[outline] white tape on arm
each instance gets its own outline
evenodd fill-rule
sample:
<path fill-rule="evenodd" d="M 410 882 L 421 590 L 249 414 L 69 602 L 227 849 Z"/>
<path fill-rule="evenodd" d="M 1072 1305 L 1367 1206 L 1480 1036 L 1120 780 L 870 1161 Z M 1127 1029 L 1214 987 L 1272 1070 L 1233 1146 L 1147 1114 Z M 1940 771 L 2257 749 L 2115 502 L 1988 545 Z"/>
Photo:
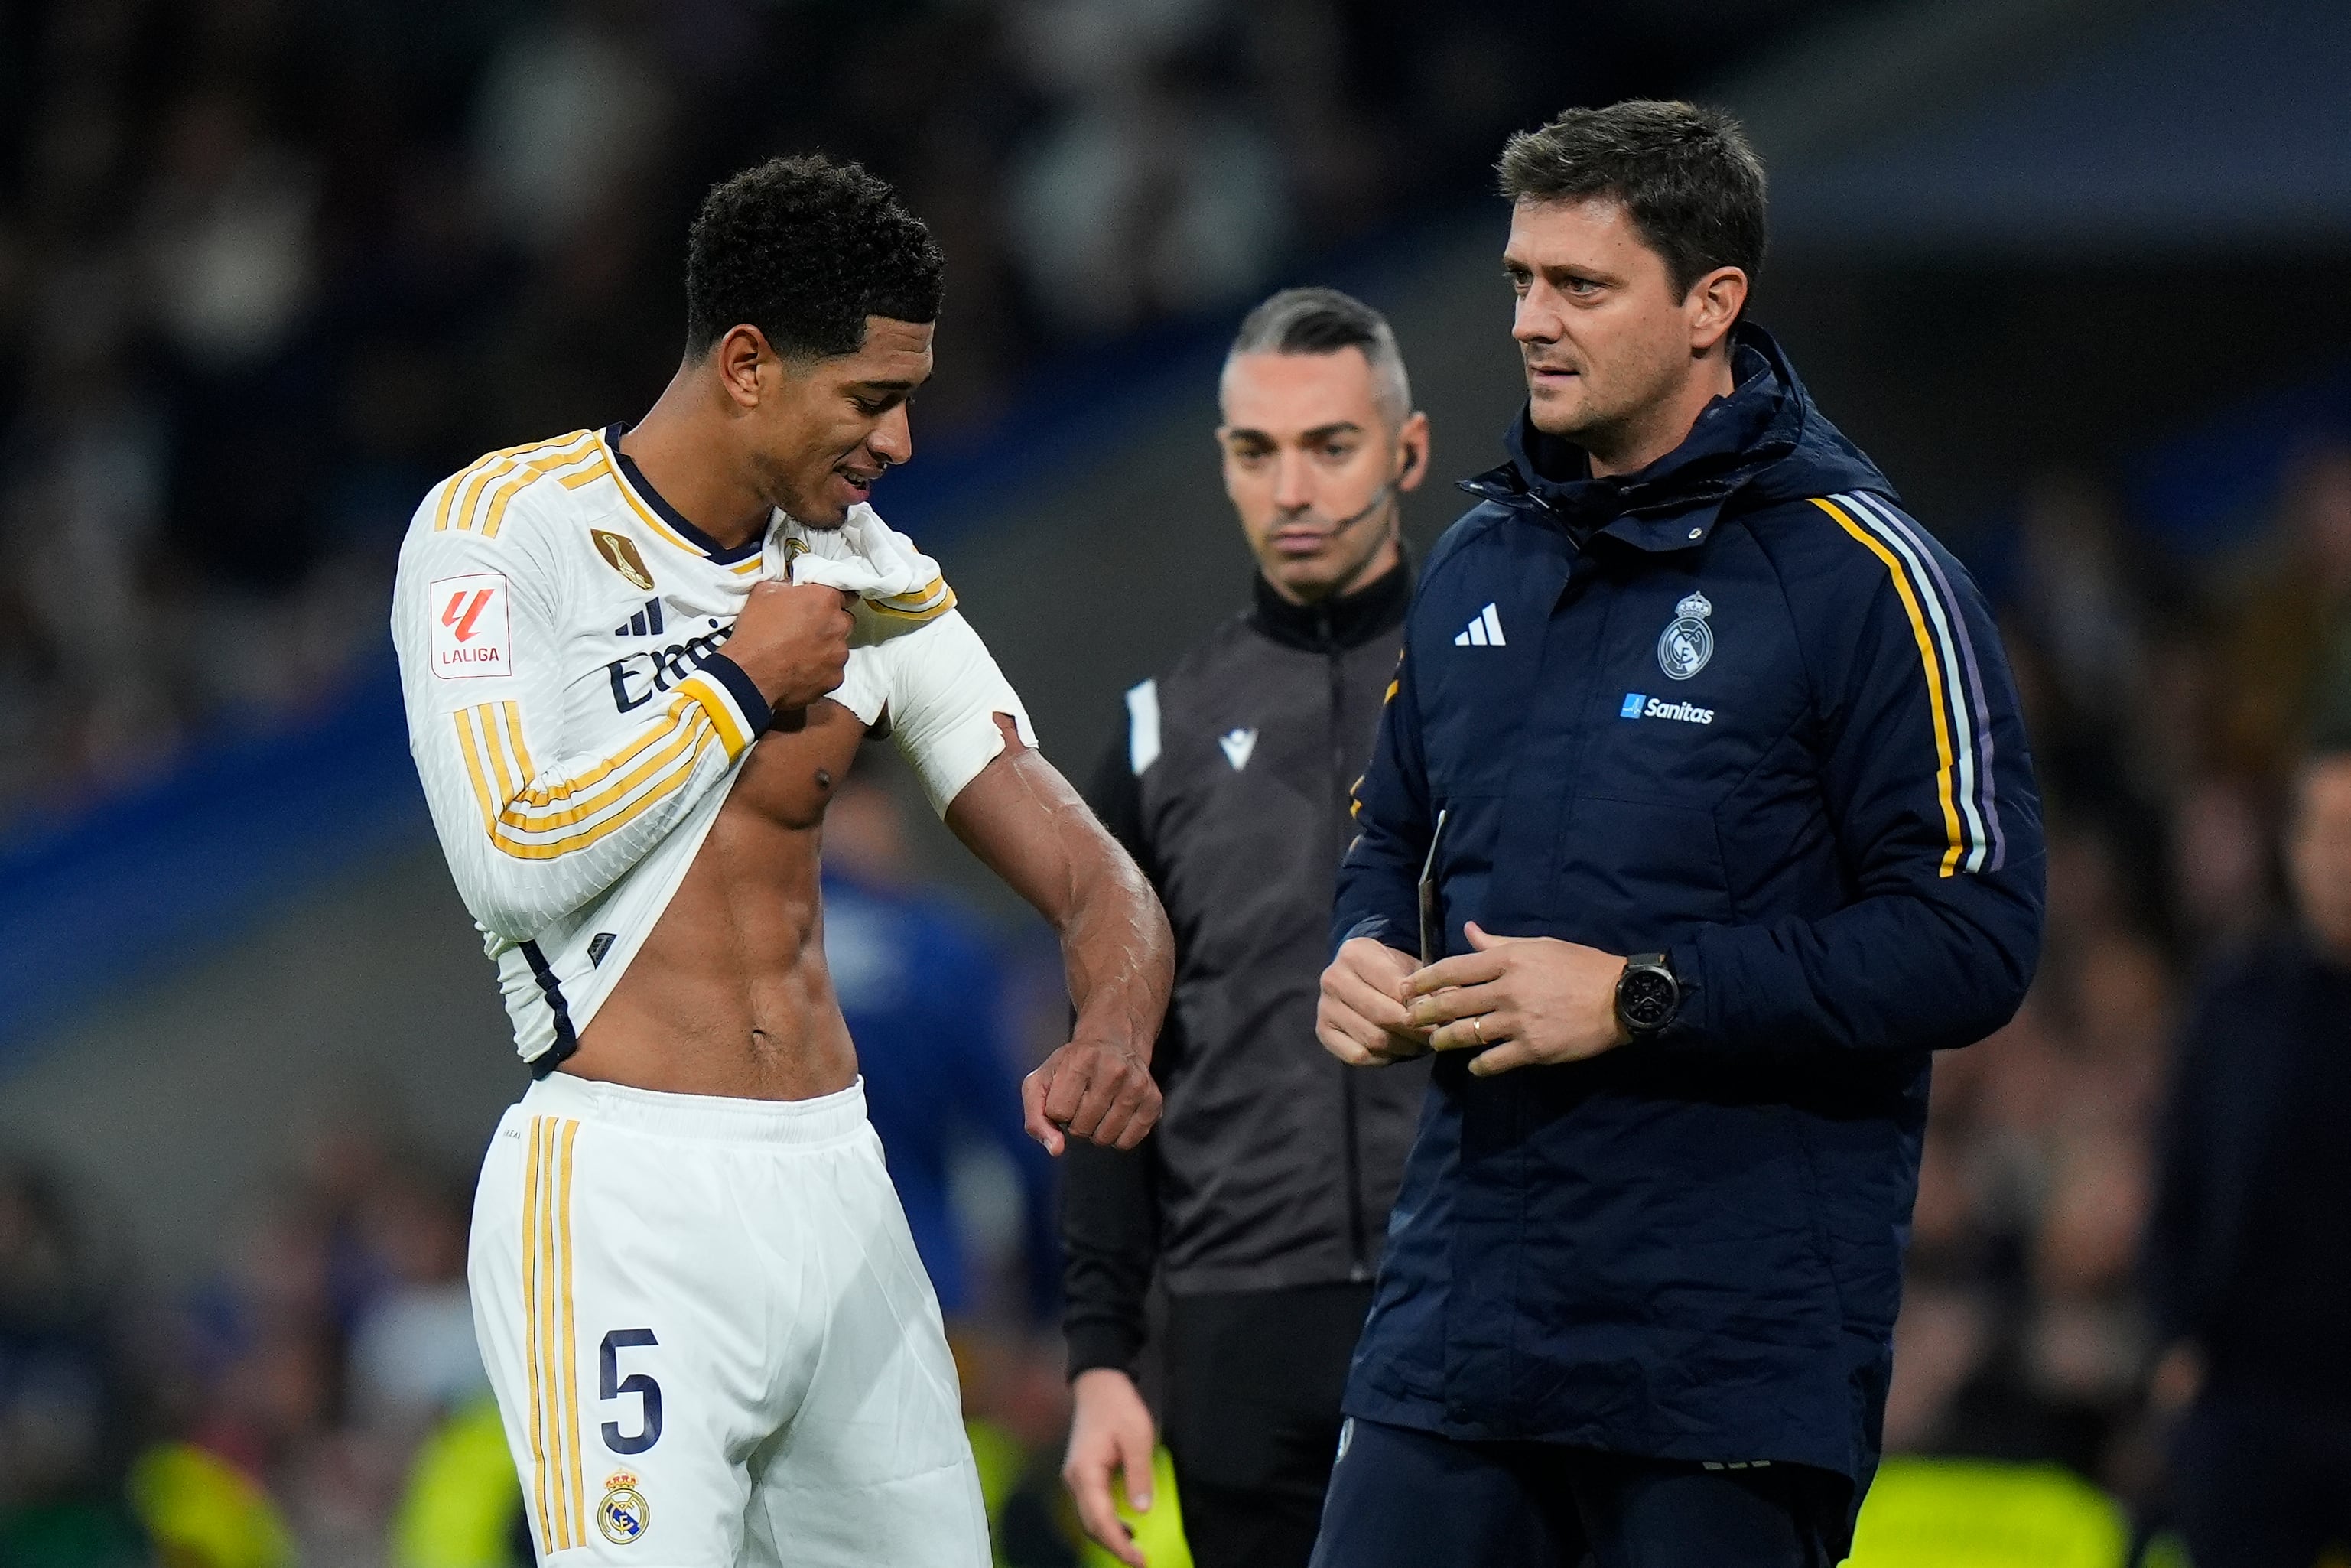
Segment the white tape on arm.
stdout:
<path fill-rule="evenodd" d="M 1026 744 L 1037 746 L 1034 729 L 1021 702 L 976 632 L 958 612 L 952 611 L 881 646 L 891 664 L 889 710 L 893 737 L 900 749 L 922 777 L 935 810 L 942 815 L 956 795 L 1003 750 L 1003 737 L 994 719 L 998 713 L 1009 716 Z"/>

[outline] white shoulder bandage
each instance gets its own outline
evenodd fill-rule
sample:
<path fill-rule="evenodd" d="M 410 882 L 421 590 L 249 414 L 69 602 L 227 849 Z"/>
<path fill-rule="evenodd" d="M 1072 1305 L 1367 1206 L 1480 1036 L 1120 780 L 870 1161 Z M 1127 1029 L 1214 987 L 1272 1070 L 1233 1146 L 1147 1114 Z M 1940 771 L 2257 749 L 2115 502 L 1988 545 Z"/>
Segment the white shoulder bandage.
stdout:
<path fill-rule="evenodd" d="M 994 718 L 998 713 L 1010 716 L 1023 740 L 1033 748 L 1037 743 L 1033 727 L 1019 698 L 977 632 L 958 612 L 951 610 L 878 642 L 871 651 L 883 661 L 882 674 L 893 737 L 901 752 L 922 776 L 934 810 L 942 816 L 957 794 L 1004 749 L 1004 737 Z"/>

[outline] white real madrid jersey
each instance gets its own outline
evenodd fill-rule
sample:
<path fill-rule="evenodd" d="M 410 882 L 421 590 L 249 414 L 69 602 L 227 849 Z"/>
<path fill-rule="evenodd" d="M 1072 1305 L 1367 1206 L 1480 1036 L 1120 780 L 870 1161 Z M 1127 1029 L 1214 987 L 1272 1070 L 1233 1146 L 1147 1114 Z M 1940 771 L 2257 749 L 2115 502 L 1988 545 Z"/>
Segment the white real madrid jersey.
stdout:
<path fill-rule="evenodd" d="M 832 695 L 871 726 L 884 716 L 940 811 L 1003 747 L 994 714 L 1010 714 L 1029 744 L 1035 739 L 1025 711 L 930 561 L 862 505 L 840 529 L 809 529 L 778 512 L 765 538 L 726 551 L 668 507 L 619 451 L 617 426 L 490 454 L 434 487 L 418 508 L 402 549 L 392 617 L 413 752 L 455 883 L 496 961 L 521 1056 L 567 1055 L 674 895 L 770 711 L 753 683 L 719 652 L 755 581 L 794 575 L 860 592 L 846 677 Z"/>

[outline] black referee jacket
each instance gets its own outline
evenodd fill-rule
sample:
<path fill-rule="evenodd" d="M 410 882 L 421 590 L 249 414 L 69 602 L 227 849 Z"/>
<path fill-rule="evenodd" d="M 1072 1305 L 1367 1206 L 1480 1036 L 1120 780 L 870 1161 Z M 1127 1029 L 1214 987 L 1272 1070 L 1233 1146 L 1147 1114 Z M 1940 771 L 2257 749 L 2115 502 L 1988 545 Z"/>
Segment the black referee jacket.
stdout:
<path fill-rule="evenodd" d="M 1224 623 L 1163 676 L 1129 691 L 1127 731 L 1090 783 L 1086 799 L 1149 877 L 1167 910 L 1178 946 L 1175 988 L 1153 1063 L 1165 1103 L 1154 1134 L 1128 1155 L 1073 1141 L 1064 1166 L 1063 1230 L 1071 1371 L 1130 1364 L 1144 1336 L 1144 1300 L 1155 1269 L 1177 1296 L 1370 1281 L 1428 1076 L 1425 1063 L 1356 1072 L 1322 1051 L 1313 1030 L 1336 871 L 1350 839 L 1349 794 L 1370 756 L 1384 695 L 1395 673 L 1412 576 L 1405 565 L 1348 597 L 1315 607 L 1291 605 L 1257 578 L 1253 608 Z"/>

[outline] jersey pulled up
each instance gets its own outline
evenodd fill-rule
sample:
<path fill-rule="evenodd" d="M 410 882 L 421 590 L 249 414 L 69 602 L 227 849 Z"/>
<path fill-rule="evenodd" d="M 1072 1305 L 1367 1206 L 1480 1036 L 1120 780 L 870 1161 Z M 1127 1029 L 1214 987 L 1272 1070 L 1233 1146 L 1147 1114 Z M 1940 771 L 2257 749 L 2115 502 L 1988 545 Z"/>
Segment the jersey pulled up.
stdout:
<path fill-rule="evenodd" d="M 762 538 L 724 549 L 666 504 L 620 451 L 618 425 L 490 454 L 434 486 L 418 508 L 402 549 L 392 615 L 413 754 L 456 885 L 496 963 L 518 1053 L 542 1073 L 567 1057 L 674 895 L 747 754 L 773 716 L 755 684 L 720 651 L 754 584 L 764 579 L 815 580 L 859 591 L 846 675 L 831 695 L 871 727 L 885 720 L 939 812 L 1004 747 L 993 715 L 1008 714 L 1030 746 L 1035 736 L 1019 701 L 930 561 L 862 505 L 837 529 L 810 529 L 778 511 Z"/>

